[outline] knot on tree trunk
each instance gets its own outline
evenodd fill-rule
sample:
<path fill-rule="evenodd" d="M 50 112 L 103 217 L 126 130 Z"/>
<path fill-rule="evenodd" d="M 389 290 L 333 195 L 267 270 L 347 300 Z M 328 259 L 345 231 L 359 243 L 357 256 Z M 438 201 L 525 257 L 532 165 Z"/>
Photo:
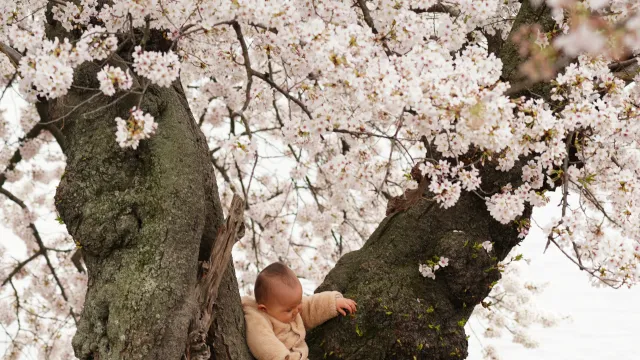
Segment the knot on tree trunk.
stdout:
<path fill-rule="evenodd" d="M 201 329 L 193 331 L 189 334 L 189 341 L 186 356 L 187 359 L 194 360 L 209 360 L 211 356 L 211 352 L 208 344 L 207 343 L 207 333 Z"/>

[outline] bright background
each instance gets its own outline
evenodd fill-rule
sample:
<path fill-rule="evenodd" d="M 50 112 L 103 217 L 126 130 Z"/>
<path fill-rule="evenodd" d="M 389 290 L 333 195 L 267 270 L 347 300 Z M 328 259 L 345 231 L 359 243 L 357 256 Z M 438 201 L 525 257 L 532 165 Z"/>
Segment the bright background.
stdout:
<path fill-rule="evenodd" d="M 467 334 L 472 336 L 469 340 L 469 360 L 482 360 L 481 344 L 494 344 L 503 360 L 636 360 L 640 358 L 635 341 L 639 341 L 640 319 L 640 288 L 596 288 L 590 285 L 587 274 L 582 272 L 557 249 L 551 245 L 543 255 L 546 239 L 539 228 L 532 227 L 529 235 L 522 244 L 519 252 L 532 261 L 521 274 L 529 280 L 548 284 L 547 288 L 534 299 L 538 306 L 561 315 L 570 316 L 568 320 L 561 321 L 553 328 L 533 327 L 529 332 L 533 338 L 539 342 L 539 348 L 528 349 L 507 339 L 478 339 L 469 328 L 480 336 L 484 329 L 476 319 L 472 318 L 466 327 Z M 560 216 L 560 211 L 555 201 L 548 206 L 534 211 L 534 220 L 542 226 L 554 216 Z"/>

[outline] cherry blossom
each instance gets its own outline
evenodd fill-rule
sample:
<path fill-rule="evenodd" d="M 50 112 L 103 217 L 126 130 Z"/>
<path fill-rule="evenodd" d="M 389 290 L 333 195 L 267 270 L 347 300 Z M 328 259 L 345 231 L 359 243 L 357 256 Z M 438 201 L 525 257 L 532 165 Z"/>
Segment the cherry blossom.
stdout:
<path fill-rule="evenodd" d="M 150 51 L 142 51 L 141 47 L 137 46 L 132 54 L 134 59 L 134 69 L 138 74 L 147 78 L 152 82 L 160 86 L 168 87 L 178 76 L 180 68 L 179 65 L 179 60 L 176 54 L 172 52 L 162 53 Z"/>
<path fill-rule="evenodd" d="M 435 274 L 436 271 L 449 265 L 449 259 L 445 257 L 439 256 L 441 257 L 435 256 L 433 260 L 429 260 L 424 264 L 419 264 L 419 271 L 423 277 L 427 277 L 435 280 L 436 277 Z"/>
<path fill-rule="evenodd" d="M 100 82 L 100 89 L 104 94 L 110 96 L 116 93 L 116 87 L 122 90 L 126 90 L 131 88 L 133 82 L 132 78 L 129 73 L 125 73 L 122 69 L 114 67 L 107 65 L 103 70 L 98 73 L 97 77 Z"/>
<path fill-rule="evenodd" d="M 119 117 L 115 118 L 117 125 L 116 140 L 120 146 L 124 148 L 129 147 L 135 149 L 138 147 L 140 140 L 146 139 L 153 135 L 157 128 L 157 124 L 149 113 L 145 113 L 141 110 L 134 107 L 130 111 L 130 115 L 128 119 L 125 120 Z"/>
<path fill-rule="evenodd" d="M 487 240 L 482 243 L 482 247 L 489 253 L 492 251 L 493 247 L 493 245 L 491 241 Z"/>

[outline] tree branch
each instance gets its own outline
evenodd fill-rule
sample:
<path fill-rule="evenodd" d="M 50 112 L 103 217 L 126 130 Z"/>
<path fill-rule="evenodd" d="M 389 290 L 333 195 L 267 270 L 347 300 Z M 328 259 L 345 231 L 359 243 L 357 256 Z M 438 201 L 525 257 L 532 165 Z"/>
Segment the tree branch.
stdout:
<path fill-rule="evenodd" d="M 241 46 L 242 52 L 244 59 L 244 65 L 246 70 L 247 78 L 246 90 L 245 97 L 245 101 L 239 115 L 241 115 L 248 107 L 249 103 L 251 99 L 251 90 L 253 81 L 251 63 L 248 48 L 242 32 L 240 24 L 236 21 L 232 22 L 232 26 L 236 34 L 238 40 Z M 247 128 L 247 131 L 250 131 L 246 122 L 246 119 L 243 119 Z"/>
<path fill-rule="evenodd" d="M 63 153 L 64 153 L 67 147 L 66 139 L 64 135 L 61 131 L 57 126 L 57 125 L 53 123 L 50 123 L 43 125 L 46 130 L 50 132 L 52 136 L 53 136 L 60 147 Z"/>
<path fill-rule="evenodd" d="M 22 55 L 16 50 L 2 42 L 0 42 L 0 52 L 4 53 L 9 59 L 14 67 L 17 69 L 20 61 L 22 57 Z"/>
<path fill-rule="evenodd" d="M 460 15 L 460 10 L 452 6 L 446 5 L 440 2 L 426 9 L 414 8 L 409 9 L 417 14 L 426 13 L 446 13 L 453 17 L 456 17 Z"/>
<path fill-rule="evenodd" d="M 266 82 L 275 89 L 290 100 L 300 107 L 311 120 L 313 118 L 310 112 L 304 104 L 279 86 L 272 80 L 266 75 L 258 72 L 252 69 L 251 71 L 253 76 L 255 76 L 261 79 Z"/>
<path fill-rule="evenodd" d="M 371 29 L 373 33 L 377 35 L 378 34 L 378 30 L 376 29 L 374 21 L 366 4 L 366 0 L 357 0 L 358 5 L 362 11 L 365 22 Z"/>
<path fill-rule="evenodd" d="M 609 69 L 612 71 L 613 75 L 622 80 L 627 84 L 631 83 L 636 75 L 640 72 L 640 64 L 638 61 L 638 57 L 633 57 L 633 58 L 613 63 L 609 65 Z"/>
<path fill-rule="evenodd" d="M 6 180 L 6 176 L 5 173 L 14 169 L 18 163 L 22 160 L 22 157 L 19 148 L 15 150 L 15 151 L 12 157 L 11 157 L 7 166 L 3 173 L 0 174 L 0 187 L 2 187 Z M 36 124 L 26 135 L 17 141 L 21 144 L 30 139 L 36 138 L 40 133 L 44 127 L 40 124 Z"/>

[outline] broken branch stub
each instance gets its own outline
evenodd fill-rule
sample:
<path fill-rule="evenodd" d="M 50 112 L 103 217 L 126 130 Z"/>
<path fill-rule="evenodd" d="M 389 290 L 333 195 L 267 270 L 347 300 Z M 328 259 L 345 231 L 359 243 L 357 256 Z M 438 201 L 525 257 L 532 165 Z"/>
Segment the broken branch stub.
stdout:
<path fill-rule="evenodd" d="M 198 298 L 199 309 L 191 323 L 189 331 L 189 341 L 187 348 L 186 358 L 190 360 L 205 360 L 210 358 L 210 349 L 206 343 L 207 333 L 213 322 L 213 306 L 217 298 L 219 287 L 223 276 L 231 257 L 231 253 L 234 243 L 244 236 L 244 201 L 239 195 L 234 195 L 226 221 L 220 228 L 214 242 L 209 261 L 201 263 L 202 275 L 198 282 L 196 291 Z"/>

